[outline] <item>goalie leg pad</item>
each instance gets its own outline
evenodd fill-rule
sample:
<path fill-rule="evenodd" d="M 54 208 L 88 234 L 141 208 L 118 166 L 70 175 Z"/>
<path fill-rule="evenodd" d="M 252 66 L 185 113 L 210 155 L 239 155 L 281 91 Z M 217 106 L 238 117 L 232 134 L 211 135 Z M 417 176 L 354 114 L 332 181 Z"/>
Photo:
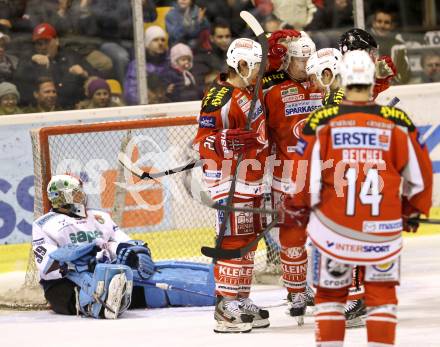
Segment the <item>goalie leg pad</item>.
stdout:
<path fill-rule="evenodd" d="M 121 315 L 128 308 L 130 304 L 133 285 L 133 274 L 131 269 L 125 265 L 109 264 L 98 264 L 93 274 L 89 272 L 69 272 L 66 277 L 76 284 L 80 289 L 77 300 L 77 304 L 80 312 L 86 316 L 97 318 L 105 317 L 114 319 Z M 105 308 L 103 313 L 103 307 Z"/>
<path fill-rule="evenodd" d="M 213 265 L 201 264 L 191 262 L 175 261 L 165 261 L 161 262 L 156 262 L 156 273 L 146 281 L 134 273 L 135 279 L 135 285 L 143 287 L 145 296 L 146 305 L 150 308 L 156 308 L 172 306 L 211 306 L 215 304 L 215 288 L 213 270 Z M 165 290 L 154 286 L 155 283 L 165 283 L 177 289 L 171 289 Z M 186 291 L 178 290 L 185 289 Z"/>

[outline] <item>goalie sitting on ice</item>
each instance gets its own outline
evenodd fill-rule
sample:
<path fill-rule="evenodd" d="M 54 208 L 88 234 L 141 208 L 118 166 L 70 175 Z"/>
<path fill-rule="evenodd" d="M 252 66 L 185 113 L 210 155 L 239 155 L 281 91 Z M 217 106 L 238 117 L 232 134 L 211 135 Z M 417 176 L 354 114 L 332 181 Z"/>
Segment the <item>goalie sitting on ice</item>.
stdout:
<path fill-rule="evenodd" d="M 130 306 L 133 286 L 133 269 L 137 269 L 137 275 L 146 280 L 153 275 L 155 268 L 149 248 L 141 242 L 131 240 L 129 236 L 122 232 L 107 213 L 100 211 L 86 208 L 86 196 L 83 190 L 81 181 L 70 175 L 57 175 L 52 177 L 46 189 L 53 210 L 34 221 L 32 233 L 33 238 L 32 245 L 45 296 L 54 312 L 62 314 L 82 314 L 90 317 L 116 319 Z"/>

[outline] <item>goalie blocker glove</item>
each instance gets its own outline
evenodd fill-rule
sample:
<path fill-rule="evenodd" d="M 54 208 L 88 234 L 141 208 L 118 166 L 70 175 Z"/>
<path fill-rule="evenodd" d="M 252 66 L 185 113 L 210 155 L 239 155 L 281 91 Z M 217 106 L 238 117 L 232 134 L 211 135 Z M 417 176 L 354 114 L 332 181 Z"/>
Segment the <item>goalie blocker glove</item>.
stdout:
<path fill-rule="evenodd" d="M 262 149 L 265 144 L 259 141 L 260 135 L 256 132 L 252 130 L 234 129 L 225 129 L 220 131 L 216 135 L 214 144 L 216 153 L 220 156 L 227 158 L 232 158 L 233 155 L 244 153 L 252 149 Z"/>
<path fill-rule="evenodd" d="M 155 266 L 153 261 L 151 257 L 151 252 L 147 244 L 142 241 L 138 240 L 134 240 L 127 243 L 123 243 L 119 244 L 117 251 L 117 263 L 120 264 L 126 265 L 133 269 L 137 270 L 139 275 L 143 279 L 148 279 L 154 274 L 155 270 Z"/>

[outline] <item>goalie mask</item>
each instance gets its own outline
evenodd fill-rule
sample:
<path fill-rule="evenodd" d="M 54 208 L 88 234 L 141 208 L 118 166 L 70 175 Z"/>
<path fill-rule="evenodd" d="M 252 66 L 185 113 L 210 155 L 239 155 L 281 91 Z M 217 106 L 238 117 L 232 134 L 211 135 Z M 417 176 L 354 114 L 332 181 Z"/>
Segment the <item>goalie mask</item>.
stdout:
<path fill-rule="evenodd" d="M 352 85 L 369 85 L 373 86 L 375 82 L 375 65 L 367 52 L 358 50 L 348 52 L 344 55 L 343 60 L 341 66 L 341 72 L 342 84 L 344 87 Z"/>
<path fill-rule="evenodd" d="M 307 62 L 306 71 L 308 76 L 315 75 L 320 84 L 325 88 L 329 88 L 335 79 L 340 73 L 340 66 L 342 62 L 342 55 L 337 49 L 331 48 L 325 48 L 319 50 L 311 55 Z M 327 69 L 332 72 L 332 79 L 328 84 L 324 83 L 322 79 L 323 73 Z"/>
<path fill-rule="evenodd" d="M 86 218 L 86 196 L 83 190 L 82 183 L 79 179 L 69 175 L 54 175 L 51 179 L 47 187 L 47 196 L 53 208 L 56 209 L 62 208 L 68 210 L 71 215 Z"/>
<path fill-rule="evenodd" d="M 262 50 L 261 45 L 257 42 L 253 40 L 245 38 L 240 38 L 233 41 L 230 45 L 227 52 L 227 57 L 226 61 L 227 65 L 233 68 L 236 72 L 243 80 L 248 86 L 250 83 L 248 80 L 252 73 L 252 70 L 255 69 L 257 64 L 261 63 L 262 59 Z M 241 60 L 245 61 L 249 69 L 247 76 L 242 75 L 239 70 L 239 63 Z"/>

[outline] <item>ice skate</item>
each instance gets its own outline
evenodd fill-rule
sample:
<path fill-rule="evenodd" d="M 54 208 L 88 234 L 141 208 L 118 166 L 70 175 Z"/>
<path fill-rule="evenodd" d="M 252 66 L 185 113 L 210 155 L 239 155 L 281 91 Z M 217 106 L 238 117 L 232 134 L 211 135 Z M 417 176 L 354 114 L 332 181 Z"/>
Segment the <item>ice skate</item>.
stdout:
<path fill-rule="evenodd" d="M 345 312 L 344 312 L 346 320 L 346 327 L 349 328 L 357 327 L 361 327 L 365 325 L 366 309 L 365 305 L 364 300 L 360 299 L 358 300 L 348 301 L 345 307 Z"/>
<path fill-rule="evenodd" d="M 306 297 L 306 305 L 309 306 L 315 306 L 315 304 L 314 300 L 315 294 L 312 288 L 308 285 L 307 284 L 305 293 Z"/>
<path fill-rule="evenodd" d="M 121 306 L 123 306 L 123 301 L 128 290 L 127 281 L 125 274 L 121 273 L 122 274 L 115 275 L 111 280 L 109 286 L 108 292 L 108 296 L 106 302 L 106 307 L 104 311 L 104 315 L 106 319 L 115 319 L 118 317 Z"/>
<path fill-rule="evenodd" d="M 217 299 L 214 317 L 216 321 L 216 325 L 213 332 L 220 333 L 246 333 L 252 330 L 253 315 L 245 313 L 243 309 L 242 311 L 240 300 L 228 299 L 221 297 Z"/>
<path fill-rule="evenodd" d="M 301 292 L 303 293 L 289 293 L 287 297 L 288 303 L 287 301 L 288 308 L 286 313 L 291 316 L 296 318 L 298 325 L 301 326 L 304 324 L 304 317 L 306 310 L 307 305 L 306 302 L 306 296 L 305 292 Z"/>
<path fill-rule="evenodd" d="M 270 323 L 268 317 L 269 319 L 269 311 L 261 308 L 256 305 L 250 298 L 239 298 L 240 306 L 244 313 L 248 314 L 253 316 L 253 320 L 252 325 L 253 328 L 265 328 L 269 327 Z"/>

